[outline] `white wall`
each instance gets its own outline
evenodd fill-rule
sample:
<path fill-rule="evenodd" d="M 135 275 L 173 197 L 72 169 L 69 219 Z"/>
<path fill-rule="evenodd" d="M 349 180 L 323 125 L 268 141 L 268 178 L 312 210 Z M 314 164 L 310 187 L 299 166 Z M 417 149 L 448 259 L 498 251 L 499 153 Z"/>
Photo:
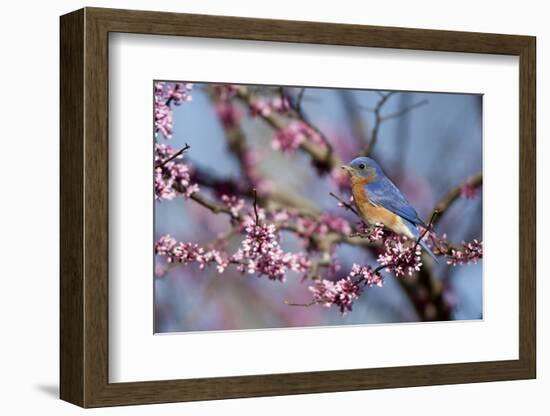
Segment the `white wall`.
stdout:
<path fill-rule="evenodd" d="M 130 0 L 113 2 L 56 0 L 40 2 L 19 0 L 3 2 L 0 22 L 2 55 L 0 69 L 2 78 L 0 119 L 2 123 L 1 180 L 2 202 L 0 206 L 1 262 L 0 311 L 2 332 L 0 346 L 0 408 L 3 414 L 77 414 L 81 409 L 57 400 L 58 370 L 58 51 L 58 16 L 83 5 L 306 20 L 536 35 L 538 39 L 538 94 L 539 214 L 550 207 L 542 201 L 542 184 L 549 171 L 541 167 L 543 160 L 548 161 L 550 145 L 543 142 L 544 102 L 549 100 L 550 88 L 546 74 L 550 68 L 543 66 L 550 53 L 550 34 L 544 2 L 527 0 L 519 2 L 464 0 L 452 4 L 439 1 L 418 1 L 373 2 L 343 0 L 320 3 L 291 0 L 259 1 L 231 0 L 223 3 L 215 0 L 172 1 Z M 549 414 L 550 365 L 544 354 L 549 332 L 541 332 L 549 310 L 543 306 L 543 298 L 549 298 L 548 285 L 544 282 L 542 234 L 549 231 L 548 222 L 543 224 L 539 215 L 539 269 L 538 273 L 539 349 L 538 380 L 405 389 L 162 405 L 87 411 L 90 414 L 175 414 L 180 415 L 239 414 L 366 414 L 457 415 L 469 412 L 499 414 Z"/>

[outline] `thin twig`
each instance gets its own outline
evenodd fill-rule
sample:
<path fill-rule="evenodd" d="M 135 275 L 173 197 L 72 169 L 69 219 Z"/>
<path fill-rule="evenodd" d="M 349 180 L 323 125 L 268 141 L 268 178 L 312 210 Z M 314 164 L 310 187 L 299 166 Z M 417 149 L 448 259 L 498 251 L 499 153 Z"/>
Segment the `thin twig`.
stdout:
<path fill-rule="evenodd" d="M 284 303 L 289 306 L 304 307 L 309 307 L 319 303 L 320 302 L 314 301 L 312 301 L 308 303 L 292 303 L 286 300 L 285 299 Z"/>
<path fill-rule="evenodd" d="M 363 149 L 362 154 L 363 156 L 367 156 L 371 153 L 373 148 L 377 141 L 378 137 L 378 133 L 381 125 L 383 121 L 382 119 L 381 112 L 382 108 L 387 101 L 396 92 L 389 92 L 385 94 L 377 92 L 381 98 L 378 102 L 373 110 L 375 120 L 370 139 L 366 147 Z"/>
<path fill-rule="evenodd" d="M 413 254 L 415 253 L 418 246 L 420 242 L 431 229 L 433 224 L 435 220 L 439 214 L 439 212 L 436 208 L 432 214 L 432 215 L 429 222 L 422 232 L 417 240 L 413 249 Z"/>
<path fill-rule="evenodd" d="M 157 168 L 161 167 L 165 165 L 169 162 L 175 159 L 189 149 L 190 149 L 190 145 L 186 143 L 185 143 L 184 147 L 163 161 L 154 166 Z"/>
<path fill-rule="evenodd" d="M 436 209 L 432 215 L 429 224 L 425 227 L 423 231 L 417 239 L 410 256 L 414 256 L 417 248 L 420 242 L 430 230 L 434 221 L 439 213 Z M 382 265 L 378 266 L 373 272 L 376 274 L 380 274 L 378 273 L 385 268 L 391 267 L 394 266 L 390 263 L 391 264 Z"/>
<path fill-rule="evenodd" d="M 348 210 L 352 211 L 357 217 L 363 221 L 363 219 L 357 210 L 349 203 L 340 198 L 340 197 L 332 192 L 329 192 L 329 195 L 334 198 Z"/>
<path fill-rule="evenodd" d="M 356 95 L 350 90 L 344 89 L 340 91 L 339 95 L 345 110 L 354 138 L 360 147 L 365 147 L 368 142 L 368 120 L 362 114 L 359 108 Z"/>
<path fill-rule="evenodd" d="M 384 94 L 378 92 L 381 98 L 374 108 L 363 106 L 359 107 L 373 113 L 375 119 L 369 143 L 365 147 L 362 152 L 362 156 L 368 156 L 372 151 L 379 137 L 379 131 L 381 126 L 385 121 L 399 117 L 417 108 L 427 104 L 428 100 L 423 100 L 406 107 L 396 112 L 385 115 L 382 114 L 382 109 L 390 97 L 397 92 L 391 92 Z"/>
<path fill-rule="evenodd" d="M 429 101 L 425 99 L 404 108 L 396 112 L 381 116 L 381 122 L 387 121 L 387 120 L 400 117 L 413 110 L 424 105 L 427 105 Z"/>
<path fill-rule="evenodd" d="M 296 106 L 299 113 L 300 114 L 302 114 L 302 108 L 301 104 L 306 90 L 305 88 L 301 88 L 298 93 L 297 95 L 296 102 Z"/>

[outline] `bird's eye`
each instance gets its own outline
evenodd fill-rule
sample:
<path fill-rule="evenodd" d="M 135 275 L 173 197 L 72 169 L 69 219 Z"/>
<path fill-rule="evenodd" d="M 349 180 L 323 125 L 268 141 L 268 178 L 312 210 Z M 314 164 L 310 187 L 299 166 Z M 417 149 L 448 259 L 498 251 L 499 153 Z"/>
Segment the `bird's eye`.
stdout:
<path fill-rule="evenodd" d="M 365 168 L 365 164 L 362 163 L 358 165 L 359 169 L 363 170 Z"/>

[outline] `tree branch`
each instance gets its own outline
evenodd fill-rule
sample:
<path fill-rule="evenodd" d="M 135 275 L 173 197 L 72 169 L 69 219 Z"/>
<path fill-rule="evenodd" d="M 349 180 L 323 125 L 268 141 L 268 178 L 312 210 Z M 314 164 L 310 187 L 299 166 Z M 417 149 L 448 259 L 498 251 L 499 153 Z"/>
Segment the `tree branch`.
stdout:
<path fill-rule="evenodd" d="M 372 151 L 377 141 L 379 129 L 382 123 L 382 119 L 381 112 L 382 108 L 387 101 L 396 92 L 389 92 L 385 94 L 381 92 L 377 92 L 381 98 L 373 110 L 367 109 L 374 113 L 375 120 L 370 139 L 367 145 L 361 153 L 364 156 L 368 156 Z"/>
<path fill-rule="evenodd" d="M 258 198 L 259 201 L 268 208 L 290 208 L 305 216 L 319 215 L 319 209 L 308 199 L 300 195 L 270 183 L 271 187 L 268 194 L 259 193 Z M 200 167 L 195 164 L 194 168 L 193 180 L 200 185 L 210 188 L 219 193 L 221 189 L 230 194 L 234 194 L 249 198 L 253 198 L 252 187 L 245 182 L 240 183 L 237 179 L 217 176 L 204 167 Z"/>
<path fill-rule="evenodd" d="M 385 94 L 378 92 L 381 98 L 374 108 L 372 108 L 361 106 L 363 109 L 373 113 L 375 119 L 369 142 L 362 152 L 362 156 L 368 156 L 372 151 L 378 139 L 380 127 L 385 121 L 403 116 L 405 114 L 428 103 L 428 100 L 422 100 L 404 108 L 396 112 L 385 115 L 382 115 L 382 111 L 383 107 L 391 96 L 397 93 L 395 92 L 389 92 Z"/>
<path fill-rule="evenodd" d="M 310 156 L 314 161 L 316 165 L 329 171 L 342 165 L 341 161 L 334 155 L 328 139 L 314 127 L 307 123 L 311 128 L 319 134 L 321 138 L 329 146 L 321 146 L 306 140 L 300 143 L 300 148 Z M 258 116 L 263 120 L 271 127 L 275 130 L 281 130 L 286 127 L 286 123 L 276 114 L 270 113 L 266 115 L 259 114 Z M 245 87 L 240 87 L 236 96 L 248 106 L 252 108 L 257 98 Z"/>
<path fill-rule="evenodd" d="M 436 205 L 434 212 L 438 211 L 440 215 L 438 217 L 434 223 L 434 225 L 440 220 L 443 215 L 456 200 L 461 196 L 461 192 L 464 186 L 470 186 L 474 188 L 479 188 L 482 184 L 482 174 L 481 172 L 476 175 L 469 178 L 461 184 L 454 188 L 449 191 Z"/>
<path fill-rule="evenodd" d="M 411 111 L 424 105 L 427 105 L 429 101 L 425 99 L 404 108 L 399 111 L 389 114 L 386 115 L 381 117 L 381 122 L 383 122 L 391 119 L 400 117 Z"/>
<path fill-rule="evenodd" d="M 359 146 L 364 147 L 368 144 L 368 124 L 366 119 L 362 115 L 356 97 L 352 91 L 344 89 L 339 91 L 339 94 L 350 124 L 352 129 L 352 133 Z"/>
<path fill-rule="evenodd" d="M 157 168 L 161 167 L 165 165 L 169 162 L 175 159 L 189 149 L 190 149 L 190 145 L 186 143 L 185 143 L 184 147 L 183 147 L 178 151 L 171 156 L 155 165 L 155 168 Z"/>
<path fill-rule="evenodd" d="M 298 95 L 295 105 L 293 108 L 292 116 L 297 119 L 308 125 L 320 137 L 324 144 L 327 148 L 329 153 L 333 153 L 333 148 L 331 143 L 321 130 L 314 125 L 311 121 L 306 115 L 303 110 L 302 102 L 307 88 L 301 88 Z M 283 99 L 285 98 L 283 89 L 281 91 L 283 95 Z M 289 102 L 293 102 L 289 100 Z"/>
<path fill-rule="evenodd" d="M 215 201 L 208 198 L 202 194 L 195 192 L 188 197 L 193 200 L 209 210 L 215 214 L 223 213 L 228 215 L 234 218 L 239 218 L 239 216 L 235 217 L 231 211 L 226 205 L 218 203 Z"/>

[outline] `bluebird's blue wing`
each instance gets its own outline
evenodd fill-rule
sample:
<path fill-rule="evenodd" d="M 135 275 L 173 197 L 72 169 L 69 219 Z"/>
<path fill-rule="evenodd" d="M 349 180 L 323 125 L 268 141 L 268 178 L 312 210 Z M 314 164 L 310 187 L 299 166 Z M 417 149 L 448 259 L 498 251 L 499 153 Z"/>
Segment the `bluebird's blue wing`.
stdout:
<path fill-rule="evenodd" d="M 416 225 L 420 224 L 425 226 L 424 222 L 419 217 L 415 210 L 398 189 L 386 176 L 379 176 L 376 180 L 365 185 L 365 189 L 369 200 L 375 205 L 383 207 L 413 224 Z"/>
<path fill-rule="evenodd" d="M 378 177 L 375 181 L 368 183 L 365 187 L 368 199 L 374 204 L 385 208 L 409 222 L 407 226 L 413 235 L 418 239 L 420 235 L 417 225 L 421 225 L 425 227 L 427 226 L 419 217 L 415 210 L 398 189 L 387 177 Z M 419 241 L 419 243 L 433 259 L 437 262 L 437 258 L 424 241 Z"/>

